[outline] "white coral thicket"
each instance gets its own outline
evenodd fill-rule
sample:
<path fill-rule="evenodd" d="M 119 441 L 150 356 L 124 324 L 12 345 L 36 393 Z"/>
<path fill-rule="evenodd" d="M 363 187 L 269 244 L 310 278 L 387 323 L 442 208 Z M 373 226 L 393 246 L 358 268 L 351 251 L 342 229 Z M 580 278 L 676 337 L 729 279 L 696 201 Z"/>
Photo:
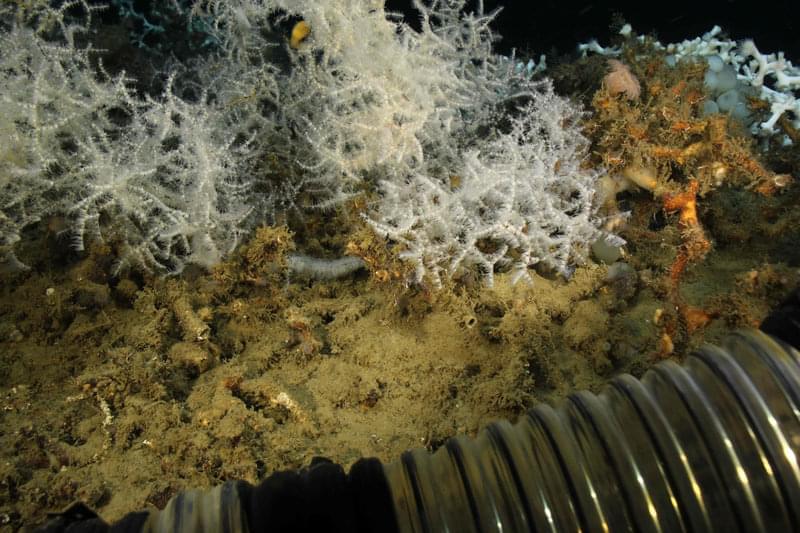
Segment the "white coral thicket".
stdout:
<path fill-rule="evenodd" d="M 513 269 L 519 278 L 540 263 L 566 275 L 598 233 L 592 202 L 596 173 L 581 166 L 587 144 L 579 129 L 580 109 L 554 92 L 548 81 L 533 81 L 529 71 L 493 52 L 492 13 L 484 14 L 482 2 L 470 13 L 467 0 L 413 0 L 421 20 L 417 30 L 385 10 L 381 0 L 196 0 L 190 16 L 203 18 L 212 46 L 185 64 L 166 63 L 160 94 L 141 94 L 124 75 L 108 76 L 91 59 L 91 48 L 80 48 L 73 34 L 56 37 L 69 13 L 46 9 L 46 2 L 37 3 L 43 15 L 63 22 L 45 38 L 20 24 L 5 26 L 0 64 L 1 113 L 0 130 L 10 141 L 0 163 L 0 245 L 7 249 L 17 240 L 22 227 L 52 214 L 66 218 L 78 248 L 88 236 L 119 241 L 126 260 L 165 272 L 178 272 L 188 263 L 212 266 L 257 224 L 274 221 L 282 212 L 336 206 L 353 194 L 366 192 L 374 200 L 364 218 L 371 227 L 397 244 L 398 253 L 415 266 L 416 279 L 439 285 L 446 278 L 477 269 L 490 284 L 496 270 Z M 299 17 L 312 29 L 305 40 L 290 47 L 281 29 Z M 81 1 L 87 12 L 96 9 Z"/>

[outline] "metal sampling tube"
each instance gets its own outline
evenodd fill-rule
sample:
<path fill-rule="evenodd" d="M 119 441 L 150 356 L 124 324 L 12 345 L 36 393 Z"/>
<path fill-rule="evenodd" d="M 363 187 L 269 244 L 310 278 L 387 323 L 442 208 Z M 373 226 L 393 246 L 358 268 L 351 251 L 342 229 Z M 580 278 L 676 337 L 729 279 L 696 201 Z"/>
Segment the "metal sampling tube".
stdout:
<path fill-rule="evenodd" d="M 474 439 L 457 436 L 432 455 L 420 450 L 406 452 L 400 460 L 385 466 L 400 532 L 578 531 L 800 531 L 800 361 L 796 351 L 759 331 L 733 335 L 721 347 L 705 346 L 680 365 L 662 361 L 638 380 L 626 375 L 615 378 L 600 396 L 583 391 L 572 395 L 556 409 L 540 404 L 515 425 L 500 421 L 489 426 Z"/>
<path fill-rule="evenodd" d="M 556 408 L 539 404 L 514 426 L 507 422 L 492 423 L 475 438 L 454 437 L 433 454 L 423 450 L 407 451 L 399 460 L 382 466 L 374 459 L 361 460 L 346 474 L 339 466 L 321 460 L 300 471 L 276 473 L 255 487 L 243 482 L 230 482 L 209 491 L 188 491 L 173 498 L 164 510 L 130 514 L 116 525 L 116 530 L 150 532 L 322 531 L 439 532 L 710 531 L 775 532 L 800 530 L 800 356 L 795 349 L 765 333 L 754 331 L 733 335 L 720 347 L 706 345 L 680 365 L 666 361 L 655 366 L 639 380 L 627 375 L 615 378 L 599 396 L 584 391 L 572 395 Z M 108 531 L 108 525 L 78 509 L 80 519 L 56 518 L 47 531 Z"/>

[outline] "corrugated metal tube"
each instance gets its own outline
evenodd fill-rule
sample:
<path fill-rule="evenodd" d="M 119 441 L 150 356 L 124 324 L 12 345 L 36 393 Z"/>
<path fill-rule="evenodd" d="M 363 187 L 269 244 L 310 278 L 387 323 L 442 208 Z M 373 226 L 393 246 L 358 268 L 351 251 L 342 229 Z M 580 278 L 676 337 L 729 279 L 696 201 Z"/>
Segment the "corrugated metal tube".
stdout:
<path fill-rule="evenodd" d="M 473 439 L 457 436 L 433 454 L 420 450 L 406 452 L 399 461 L 384 466 L 400 532 L 598 531 L 674 532 L 679 531 L 800 531 L 800 361 L 795 350 L 765 334 L 757 331 L 735 334 L 720 347 L 704 346 L 681 365 L 662 361 L 638 380 L 626 375 L 615 378 L 600 395 L 579 391 L 555 408 L 540 404 L 515 425 L 497 421 Z"/>
<path fill-rule="evenodd" d="M 575 393 L 558 406 L 538 405 L 514 425 L 496 421 L 473 438 L 452 438 L 434 454 L 420 449 L 404 453 L 398 461 L 383 465 L 375 459 L 361 459 L 347 472 L 329 461 L 317 459 L 306 469 L 275 473 L 257 486 L 238 481 L 209 490 L 186 491 L 172 498 L 164 510 L 132 513 L 110 527 L 80 504 L 59 513 L 40 532 L 125 531 L 136 533 L 286 531 L 456 533 L 483 532 L 680 532 L 800 532 L 800 356 L 795 349 L 765 333 L 754 331 L 734 335 L 719 347 L 707 345 L 679 364 L 662 361 L 638 380 L 625 374 L 614 379 L 601 394 Z"/>

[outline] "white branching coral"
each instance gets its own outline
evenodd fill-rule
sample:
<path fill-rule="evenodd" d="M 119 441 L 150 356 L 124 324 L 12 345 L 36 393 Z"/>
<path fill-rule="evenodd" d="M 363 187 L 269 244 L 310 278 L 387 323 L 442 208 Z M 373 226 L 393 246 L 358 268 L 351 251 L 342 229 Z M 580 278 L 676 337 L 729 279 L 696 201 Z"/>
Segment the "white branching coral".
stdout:
<path fill-rule="evenodd" d="M 207 95 L 201 94 L 199 103 L 189 103 L 175 96 L 171 77 L 161 98 L 131 103 L 123 127 L 112 140 L 106 132 L 99 130 L 75 142 L 87 161 L 73 171 L 72 179 L 79 183 L 78 201 L 66 211 L 74 221 L 75 244 L 82 250 L 86 235 L 102 239 L 105 233 L 112 233 L 126 243 L 121 260 L 163 271 L 180 272 L 187 262 L 211 267 L 235 247 L 242 231 L 238 224 L 249 214 L 250 207 L 245 204 L 249 185 L 238 177 L 233 139 L 219 129 L 225 122 L 218 109 L 204 103 Z M 112 218 L 113 224 L 103 227 L 99 222 L 102 217 Z"/>
<path fill-rule="evenodd" d="M 475 12 L 467 13 L 465 0 L 414 2 L 422 17 L 419 32 L 386 16 L 379 3 L 357 0 L 276 2 L 309 23 L 312 32 L 297 50 L 284 108 L 298 114 L 296 120 L 308 144 L 308 159 L 302 163 L 332 199 L 351 188 L 375 180 L 379 198 L 365 218 L 375 231 L 399 244 L 400 257 L 414 264 L 417 282 L 426 280 L 438 286 L 446 278 L 477 269 L 491 285 L 496 269 L 513 268 L 517 279 L 527 275 L 528 267 L 540 263 L 566 275 L 582 256 L 584 247 L 599 236 L 592 206 L 596 174 L 581 167 L 587 144 L 578 127 L 580 112 L 576 105 L 555 95 L 549 82 L 533 82 L 529 73 L 492 51 L 493 35 L 489 26 L 495 14 L 484 14 L 481 2 Z"/>
<path fill-rule="evenodd" d="M 190 65 L 170 65 L 161 94 L 141 94 L 129 89 L 129 79 L 104 75 L 69 35 L 48 41 L 21 27 L 7 27 L 0 74 L 4 112 L 0 128 L 22 155 L 5 157 L 0 192 L 0 245 L 11 246 L 24 226 L 53 214 L 65 217 L 79 249 L 87 236 L 115 239 L 125 260 L 164 272 L 179 272 L 188 262 L 208 266 L 220 260 L 256 223 L 274 221 L 282 210 L 330 207 L 361 191 L 375 199 L 365 218 L 374 229 L 396 243 L 402 257 L 415 265 L 416 279 L 440 285 L 444 279 L 475 269 L 491 284 L 495 271 L 512 268 L 519 278 L 540 263 L 566 275 L 598 233 L 592 202 L 596 173 L 581 167 L 587 143 L 578 129 L 579 108 L 555 94 L 547 81 L 532 81 L 532 72 L 493 52 L 492 14 L 464 0 L 414 0 L 421 26 L 414 30 L 374 0 L 197 0 L 190 16 L 203 17 L 216 48 L 195 56 Z M 307 26 L 303 39 L 291 42 L 274 25 L 299 19 Z M 282 162 L 265 172 L 266 160 Z M 96 9 L 82 0 L 75 4 Z"/>
<path fill-rule="evenodd" d="M 399 243 L 404 250 L 399 255 L 414 264 L 418 282 L 428 277 L 437 287 L 445 279 L 477 268 L 491 285 L 495 270 L 508 267 L 514 271 L 513 281 L 528 276 L 528 268 L 539 263 L 568 276 L 573 265 L 582 259 L 585 247 L 600 236 L 593 206 L 596 173 L 580 167 L 587 143 L 576 124 L 580 114 L 572 104 L 554 94 L 548 82 L 537 83 L 531 100 L 515 112 L 508 132 L 500 133 L 485 145 L 466 150 L 452 175 L 436 176 L 419 172 L 402 182 L 387 180 L 381 181 L 382 198 L 369 222 L 376 231 Z"/>
<path fill-rule="evenodd" d="M 87 237 L 98 239 L 110 237 L 121 243 L 121 265 L 131 261 L 139 266 L 163 272 L 180 272 L 188 261 L 210 266 L 234 247 L 242 230 L 237 226 L 250 209 L 243 204 L 247 185 L 238 178 L 235 152 L 220 111 L 203 100 L 192 104 L 174 96 L 171 80 L 158 98 L 136 98 L 124 75 L 112 78 L 94 70 L 88 52 L 68 44 L 46 42 L 25 28 L 15 28 L 4 35 L 1 79 L 3 115 L 0 125 L 11 141 L 0 162 L 0 245 L 5 253 L 19 238 L 20 229 L 49 215 L 66 217 L 74 246 L 82 250 Z"/>

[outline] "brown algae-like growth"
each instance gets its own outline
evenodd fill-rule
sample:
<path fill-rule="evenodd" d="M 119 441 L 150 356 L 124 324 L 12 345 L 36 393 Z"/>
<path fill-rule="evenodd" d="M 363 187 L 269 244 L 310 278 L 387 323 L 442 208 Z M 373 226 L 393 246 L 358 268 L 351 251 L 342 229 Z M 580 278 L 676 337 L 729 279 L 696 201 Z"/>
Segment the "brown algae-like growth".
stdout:
<path fill-rule="evenodd" d="M 0 485 L 0 519 L 13 527 L 43 521 L 45 513 L 81 499 L 110 521 L 147 506 L 161 507 L 181 489 L 210 486 L 232 478 L 254 482 L 274 471 L 300 467 L 320 455 L 347 466 L 364 455 L 391 461 L 411 447 L 435 449 L 454 434 L 472 435 L 493 418 L 515 418 L 539 401 L 553 402 L 578 389 L 599 390 L 610 377 L 626 371 L 638 376 L 659 359 L 684 357 L 692 348 L 743 327 L 755 327 L 800 281 L 800 186 L 787 177 L 800 175 L 798 144 L 757 152 L 734 120 L 722 114 L 701 117 L 703 65 L 666 69 L 663 54 L 637 46 L 620 59 L 641 84 L 639 91 L 611 91 L 614 81 L 602 82 L 606 67 L 590 69 L 583 61 L 561 70 L 562 84 L 577 73 L 593 73 L 592 115 L 585 121 L 595 164 L 609 168 L 605 210 L 612 228 L 628 242 L 611 266 L 592 258 L 568 279 L 531 269 L 532 284 L 498 272 L 490 289 L 479 276 L 450 280 L 441 288 L 410 282 L 409 266 L 357 216 L 363 205 L 357 199 L 330 219 L 309 217 L 300 228 L 261 227 L 224 262 L 209 271 L 187 269 L 180 277 L 162 278 L 132 270 L 114 277 L 115 245 L 95 243 L 82 255 L 72 254 L 59 239 L 59 219 L 36 225 L 16 253 L 32 270 L 3 272 L 0 305 Z M 325 279 L 291 274 L 288 262 L 299 249 L 313 257 L 358 257 L 362 262 L 341 277 Z"/>

